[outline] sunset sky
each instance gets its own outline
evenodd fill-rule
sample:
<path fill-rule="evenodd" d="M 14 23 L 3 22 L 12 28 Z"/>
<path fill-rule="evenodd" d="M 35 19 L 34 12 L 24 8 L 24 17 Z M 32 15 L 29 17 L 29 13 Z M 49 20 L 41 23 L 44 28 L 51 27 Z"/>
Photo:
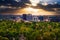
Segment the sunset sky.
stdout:
<path fill-rule="evenodd" d="M 18 5 L 19 4 L 20 5 L 24 5 L 24 3 L 28 3 L 31 2 L 29 3 L 33 2 L 34 4 L 31 5 L 33 5 L 36 3 L 40 4 L 40 1 L 44 3 L 46 2 L 47 4 L 51 4 L 55 2 L 59 3 L 60 5 L 60 0 L 0 0 L 0 5 L 8 5 L 6 4 Z"/>
<path fill-rule="evenodd" d="M 14 7 L 11 7 L 9 6 L 8 9 L 6 10 L 6 8 L 5 9 L 3 9 L 5 6 L 0 6 L 0 14 L 4 13 L 3 14 L 17 14 L 20 15 L 20 14 L 24 14 L 24 13 L 30 13 L 30 14 L 34 14 L 34 15 L 55 15 L 56 14 L 56 15 L 59 15 L 60 13 L 59 11 L 57 12 L 56 11 L 50 11 L 50 9 L 47 10 L 46 9 L 42 9 L 40 6 L 37 6 L 38 3 L 40 3 L 40 1 L 42 1 L 42 2 L 47 2 L 47 4 L 54 3 L 54 2 L 59 2 L 60 3 L 60 0 L 3 0 L 3 1 L 2 0 L 0 0 L 0 5 L 2 4 L 2 5 L 5 5 L 5 2 L 6 4 L 10 3 L 9 4 L 13 4 L 12 6 L 14 5 Z M 17 6 L 18 4 L 21 5 L 21 4 L 23 5 L 27 2 L 29 3 L 29 1 L 31 2 L 31 4 L 28 4 L 28 6 L 23 8 L 22 7 L 18 9 L 12 9 L 15 8 L 15 6 Z M 55 8 L 54 9 L 52 8 L 52 10 L 55 10 Z M 34 8 L 36 6 L 36 8 Z M 5 1 L 3 2 L 3 1 Z M 12 1 L 14 1 L 12 2 Z M 20 2 L 22 2 L 20 3 Z M 38 8 L 38 7 L 40 7 Z M 2 2 L 1 1 L 2 1 Z M 7 3 L 6 3 L 7 2 Z M 19 2 L 19 3 L 18 2 Z M 22 3 L 23 3 L 23 4 Z M 19 6 L 20 7 L 20 6 Z M 10 8 L 10 9 L 9 9 Z M 60 9 L 60 8 L 59 9 Z M 48 11 L 49 10 L 49 11 Z"/>
<path fill-rule="evenodd" d="M 54 2 L 60 2 L 60 0 L 39 0 L 43 2 L 49 2 L 47 3 Z M 24 0 L 15 0 L 15 1 L 19 2 L 20 1 L 26 1 Z M 3 0 L 6 1 L 8 0 Z M 34 1 L 36 0 L 32 0 Z M 0 1 L 1 1 L 2 0 L 0 0 Z M 13 1 L 13 0 L 12 0 L 12 1 Z"/>
<path fill-rule="evenodd" d="M 60 2 L 60 0 L 41 0 L 39 1 L 48 2 Z M 15 0 L 18 1 L 23 1 L 21 0 Z"/>

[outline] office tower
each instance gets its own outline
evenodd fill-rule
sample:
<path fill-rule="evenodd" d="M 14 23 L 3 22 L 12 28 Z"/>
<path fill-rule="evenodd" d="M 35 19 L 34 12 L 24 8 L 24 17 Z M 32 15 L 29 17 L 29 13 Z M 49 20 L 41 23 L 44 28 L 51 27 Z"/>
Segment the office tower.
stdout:
<path fill-rule="evenodd" d="M 39 16 L 39 20 L 42 21 L 43 21 L 43 16 Z"/>
<path fill-rule="evenodd" d="M 27 14 L 27 21 L 31 21 L 32 19 L 32 14 Z"/>
<path fill-rule="evenodd" d="M 38 17 L 39 16 L 33 16 L 32 19 L 32 21 L 37 22 L 39 22 L 40 21 Z"/>
<path fill-rule="evenodd" d="M 27 15 L 28 14 L 23 14 L 22 17 L 23 20 L 27 20 L 27 17 L 26 19 Z"/>

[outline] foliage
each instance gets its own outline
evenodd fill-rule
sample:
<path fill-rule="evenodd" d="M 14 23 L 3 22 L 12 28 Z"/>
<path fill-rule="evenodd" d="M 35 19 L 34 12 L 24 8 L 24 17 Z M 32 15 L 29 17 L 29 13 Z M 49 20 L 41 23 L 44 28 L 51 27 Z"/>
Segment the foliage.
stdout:
<path fill-rule="evenodd" d="M 13 40 L 15 37 L 15 40 L 19 40 L 19 39 L 21 36 L 22 33 L 23 35 L 26 39 L 27 40 L 60 40 L 60 22 L 24 22 L 20 21 L 22 22 L 17 22 L 9 20 L 0 20 L 0 40 Z"/>

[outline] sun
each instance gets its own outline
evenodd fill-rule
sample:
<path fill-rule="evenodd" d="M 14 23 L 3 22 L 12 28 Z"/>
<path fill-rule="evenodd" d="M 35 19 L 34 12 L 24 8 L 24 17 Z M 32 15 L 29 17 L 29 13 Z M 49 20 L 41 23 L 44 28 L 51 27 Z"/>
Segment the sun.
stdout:
<path fill-rule="evenodd" d="M 30 0 L 32 6 L 37 6 L 37 4 L 41 1 L 39 0 Z"/>

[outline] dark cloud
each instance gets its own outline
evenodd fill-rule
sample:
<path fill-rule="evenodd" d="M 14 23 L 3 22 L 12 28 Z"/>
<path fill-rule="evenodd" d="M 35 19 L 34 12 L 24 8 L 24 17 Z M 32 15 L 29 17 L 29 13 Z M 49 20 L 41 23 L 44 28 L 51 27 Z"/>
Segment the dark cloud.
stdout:
<path fill-rule="evenodd" d="M 30 1 L 28 0 L 22 0 L 18 2 L 14 0 L 0 0 L 0 5 L 11 6 L 17 6 L 17 7 L 25 5 L 25 3 L 30 3 Z M 52 1 L 52 3 L 54 0 L 53 1 L 52 0 L 47 0 L 43 0 L 46 1 L 50 1 L 50 2 L 47 3 L 51 3 L 51 1 Z M 58 4 L 60 4 L 60 1 L 58 0 L 58 1 Z M 57 0 L 55 0 L 56 1 L 57 1 Z"/>
<path fill-rule="evenodd" d="M 18 2 L 14 0 L 0 0 L 0 5 L 12 6 L 21 6 L 25 4 L 26 3 L 30 3 L 29 0 L 22 0 Z"/>

